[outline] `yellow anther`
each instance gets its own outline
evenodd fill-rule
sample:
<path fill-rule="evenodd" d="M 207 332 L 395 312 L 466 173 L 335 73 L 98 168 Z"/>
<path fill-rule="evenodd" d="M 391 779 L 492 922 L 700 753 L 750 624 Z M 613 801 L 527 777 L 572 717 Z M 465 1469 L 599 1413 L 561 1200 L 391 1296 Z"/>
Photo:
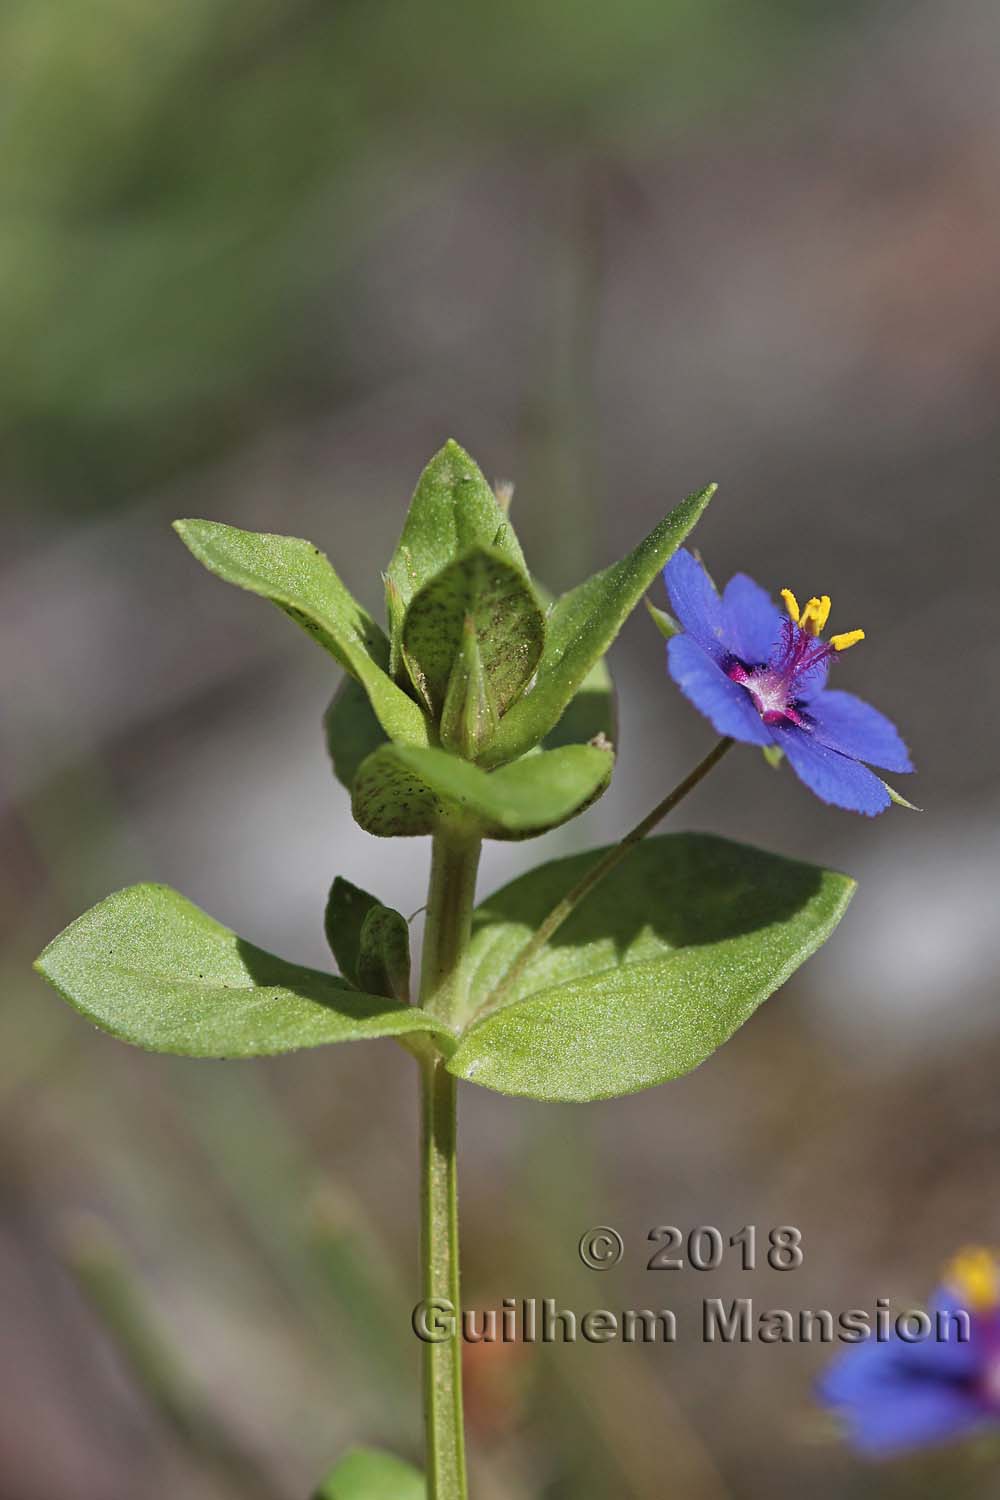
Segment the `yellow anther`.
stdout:
<path fill-rule="evenodd" d="M 830 644 L 836 652 L 840 652 L 845 650 L 865 639 L 865 632 L 861 628 L 830 637 Z"/>
<path fill-rule="evenodd" d="M 789 615 L 794 623 L 799 623 L 800 617 L 800 609 L 796 598 L 794 594 L 790 589 L 784 588 L 780 592 Z"/>
<path fill-rule="evenodd" d="M 830 596 L 811 597 L 802 611 L 799 623 L 801 628 L 813 636 L 818 637 L 822 631 L 828 619 L 831 606 Z"/>
<path fill-rule="evenodd" d="M 801 609 L 795 596 L 790 589 L 782 589 L 780 593 L 790 617 L 804 632 L 815 638 L 819 637 L 827 624 L 831 609 L 831 600 L 829 595 L 812 596 Z M 836 635 L 830 638 L 831 649 L 839 652 L 847 649 L 865 638 L 864 630 L 855 630 Z"/>
<path fill-rule="evenodd" d="M 1000 1305 L 1000 1266 L 995 1255 L 985 1247 L 967 1247 L 958 1253 L 947 1266 L 945 1277 L 946 1284 L 960 1294 L 969 1311 L 984 1310 Z"/>

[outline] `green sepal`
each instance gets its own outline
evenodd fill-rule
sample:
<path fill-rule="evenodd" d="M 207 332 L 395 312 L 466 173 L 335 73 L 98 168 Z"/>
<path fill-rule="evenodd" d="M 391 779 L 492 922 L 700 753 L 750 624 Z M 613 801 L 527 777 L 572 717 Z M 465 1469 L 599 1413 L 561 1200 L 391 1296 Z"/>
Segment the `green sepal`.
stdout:
<path fill-rule="evenodd" d="M 495 495 L 472 458 L 451 439 L 428 463 L 416 486 L 398 544 L 386 570 L 387 613 L 392 630 L 393 670 L 398 671 L 402 619 L 412 599 L 424 584 L 462 554 L 477 546 L 500 552 L 523 573 L 526 566 L 516 535 Z"/>
<path fill-rule="evenodd" d="M 538 924 L 603 853 L 599 850 L 546 864 L 491 896 L 476 912 L 468 967 L 470 991 L 484 1000 L 448 1065 L 458 1076 L 501 1092 L 544 1100 L 587 1100 L 624 1095 L 687 1073 L 711 1055 L 832 933 L 852 896 L 855 883 L 846 876 L 712 836 L 683 834 L 647 839 L 583 901 L 490 1012 L 489 998 Z"/>
<path fill-rule="evenodd" d="M 419 1010 L 354 988 L 344 979 L 287 962 L 238 937 L 169 887 L 145 883 L 114 893 L 73 922 L 44 951 L 34 966 L 66 1000 L 95 1024 L 124 1041 L 152 1051 L 206 1058 L 247 1058 L 337 1042 L 424 1032 L 434 1034 L 448 1047 L 454 1040 L 441 1025 Z"/>
<path fill-rule="evenodd" d="M 606 653 L 627 617 L 661 569 L 693 528 L 717 488 L 711 485 L 680 503 L 628 557 L 599 573 L 560 598 L 546 617 L 545 645 L 532 689 L 515 703 L 500 724 L 497 734 L 482 763 L 496 766 L 521 755 L 539 743 L 554 726 L 596 662 Z"/>
<path fill-rule="evenodd" d="M 771 744 L 762 747 L 762 754 L 765 761 L 772 769 L 779 769 L 785 757 L 785 752 L 781 746 L 775 744 Z"/>
<path fill-rule="evenodd" d="M 502 840 L 524 839 L 543 833 L 585 810 L 606 789 L 615 761 L 610 749 L 576 745 L 537 753 L 491 774 L 444 751 L 388 745 L 376 751 L 359 767 L 352 793 L 352 812 L 357 822 L 368 832 L 382 837 L 429 835 L 444 824 L 459 825 L 484 837 Z"/>
<path fill-rule="evenodd" d="M 661 635 L 668 640 L 681 632 L 681 627 L 675 619 L 665 610 L 654 605 L 646 595 L 644 601 L 648 614 Z"/>
<path fill-rule="evenodd" d="M 893 787 L 883 780 L 882 783 L 892 802 L 894 804 L 908 810 L 917 812 L 921 812 L 924 810 L 906 799 Z"/>
<path fill-rule="evenodd" d="M 365 689 L 377 719 L 391 739 L 407 744 L 426 745 L 429 740 L 427 719 L 419 707 L 388 675 L 390 648 L 384 632 L 347 590 L 325 556 L 310 542 L 297 538 L 250 532 L 206 520 L 187 519 L 174 522 L 175 530 L 195 557 L 210 571 L 222 579 L 274 603 L 323 646 Z"/>
<path fill-rule="evenodd" d="M 524 572 L 498 553 L 477 546 L 448 564 L 419 590 L 408 606 L 403 624 L 403 659 L 413 683 L 433 719 L 440 719 L 456 664 L 462 661 L 463 641 L 470 632 L 475 635 L 481 669 L 489 688 L 497 717 L 502 716 L 530 682 L 542 652 L 545 628 L 543 615 Z"/>
<path fill-rule="evenodd" d="M 392 1455 L 372 1449 L 357 1448 L 343 1457 L 314 1494 L 311 1500 L 426 1500 L 426 1486 L 423 1476 L 413 1467 Z"/>

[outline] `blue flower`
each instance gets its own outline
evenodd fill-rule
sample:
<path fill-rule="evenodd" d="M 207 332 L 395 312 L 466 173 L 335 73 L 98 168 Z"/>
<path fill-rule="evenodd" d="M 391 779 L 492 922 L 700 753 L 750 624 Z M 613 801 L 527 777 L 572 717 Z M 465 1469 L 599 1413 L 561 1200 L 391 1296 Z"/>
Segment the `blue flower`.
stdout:
<path fill-rule="evenodd" d="M 968 1249 L 955 1258 L 931 1304 L 931 1313 L 968 1313 L 968 1339 L 960 1341 L 954 1319 L 946 1319 L 949 1336 L 943 1337 L 936 1317 L 931 1326 L 938 1334 L 922 1342 L 906 1343 L 894 1333 L 887 1341 L 862 1343 L 836 1360 L 819 1384 L 818 1398 L 842 1419 L 849 1442 L 860 1452 L 870 1457 L 888 1457 L 977 1434 L 1000 1423 L 1000 1273 L 995 1256 L 986 1249 Z"/>
<path fill-rule="evenodd" d="M 871 816 L 886 810 L 892 798 L 886 785 L 862 761 L 896 773 L 914 770 L 905 745 L 891 720 L 853 694 L 827 688 L 828 667 L 840 654 L 865 637 L 859 629 L 821 640 L 830 610 L 830 597 L 811 598 L 801 611 L 793 593 L 782 589 L 785 616 L 764 590 L 743 573 L 732 577 L 720 597 L 702 565 L 683 548 L 676 553 L 663 572 L 673 612 L 682 631 L 668 642 L 669 670 L 677 685 L 721 734 L 753 745 L 780 747 L 797 776 L 824 802 Z"/>

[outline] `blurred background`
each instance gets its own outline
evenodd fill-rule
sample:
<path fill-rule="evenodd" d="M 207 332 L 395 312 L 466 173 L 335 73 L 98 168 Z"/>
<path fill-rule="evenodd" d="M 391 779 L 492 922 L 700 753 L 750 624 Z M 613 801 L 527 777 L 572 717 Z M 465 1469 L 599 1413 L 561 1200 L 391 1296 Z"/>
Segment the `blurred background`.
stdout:
<path fill-rule="evenodd" d="M 834 940 L 710 1063 L 678 1084 L 582 1110 L 462 1091 L 465 1286 L 470 1306 L 548 1294 L 575 1308 L 672 1306 L 689 1330 L 702 1297 L 752 1295 L 760 1309 L 919 1303 L 958 1244 L 1000 1241 L 996 875 L 1000 682 L 990 650 L 997 600 L 1000 338 L 1000 12 L 991 4 L 650 0 L 485 4 L 279 0 L 8 0 L 0 17 L 0 393 L 3 1011 L 0 1020 L 0 1497 L 297 1499 L 358 1439 L 419 1456 L 418 1352 L 407 1322 L 415 1292 L 415 1068 L 390 1042 L 227 1066 L 144 1056 L 93 1032 L 29 971 L 54 931 L 110 890 L 144 878 L 168 882 L 261 946 L 322 966 L 324 892 L 339 872 L 410 913 L 424 899 L 426 841 L 388 847 L 358 831 L 326 762 L 319 721 L 337 672 L 279 613 L 208 578 L 168 531 L 172 517 L 193 514 L 312 538 L 371 609 L 418 470 L 449 434 L 515 487 L 514 518 L 537 574 L 558 589 L 618 556 L 692 488 L 722 485 L 696 540 L 719 579 L 742 567 L 769 586 L 832 594 L 836 629 L 867 629 L 842 681 L 901 722 L 921 772 L 902 789 L 927 811 L 868 821 L 825 808 L 749 749 L 729 759 L 679 812 L 676 826 L 710 829 L 849 870 L 861 889 Z M 997 1494 L 996 1453 L 967 1451 L 872 1469 L 849 1456 L 810 1394 L 829 1352 L 819 1346 L 704 1346 L 692 1332 L 673 1347 L 473 1348 L 466 1391 L 478 1497 L 719 1499 Z M 664 678 L 662 643 L 640 610 L 612 652 L 623 712 L 618 775 L 598 807 L 540 844 L 486 847 L 484 891 L 540 859 L 615 838 L 707 750 L 712 733 Z M 806 1259 L 799 1272 L 646 1273 L 649 1228 L 799 1225 Z M 582 1230 L 606 1222 L 626 1238 L 623 1266 L 598 1277 L 575 1256 Z"/>

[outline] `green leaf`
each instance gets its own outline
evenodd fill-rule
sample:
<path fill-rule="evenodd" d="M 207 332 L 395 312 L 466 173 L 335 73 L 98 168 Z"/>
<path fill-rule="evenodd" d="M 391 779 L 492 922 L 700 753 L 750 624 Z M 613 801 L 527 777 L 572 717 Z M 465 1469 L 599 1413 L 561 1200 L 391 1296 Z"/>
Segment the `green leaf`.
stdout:
<path fill-rule="evenodd" d="M 361 927 L 358 964 L 358 987 L 368 992 L 393 998 L 406 1005 L 409 1001 L 411 967 L 408 924 L 402 914 L 379 903 L 368 912 Z"/>
<path fill-rule="evenodd" d="M 557 722 L 595 663 L 607 651 L 627 617 L 659 571 L 690 532 L 716 490 L 712 484 L 679 504 L 630 555 L 559 598 L 546 620 L 546 640 L 533 688 L 513 706 L 501 723 L 493 743 L 482 760 L 485 765 L 497 765 L 521 755 L 541 741 Z"/>
<path fill-rule="evenodd" d="M 409 929 L 405 919 L 399 912 L 385 906 L 376 898 L 341 877 L 334 879 L 328 898 L 324 922 L 327 939 L 343 977 L 362 991 L 395 999 L 404 1004 L 409 1002 L 410 973 Z"/>
<path fill-rule="evenodd" d="M 386 572 L 387 613 L 393 628 L 393 671 L 398 671 L 399 625 L 411 600 L 424 584 L 462 554 L 477 546 L 498 551 L 523 572 L 527 570 L 515 533 L 488 483 L 471 457 L 451 439 L 427 464 L 418 482 L 398 544 Z"/>
<path fill-rule="evenodd" d="M 359 766 L 366 757 L 382 745 L 388 742 L 388 738 L 377 718 L 365 691 L 354 678 L 345 675 L 324 715 L 324 734 L 335 774 L 343 786 L 350 792 Z"/>
<path fill-rule="evenodd" d="M 117 891 L 75 921 L 44 950 L 35 967 L 80 1012 L 114 1036 L 149 1050 L 201 1057 L 236 1058 L 273 1054 L 321 1044 L 419 1032 L 442 1032 L 442 1028 L 424 1013 L 354 989 L 342 979 L 287 962 L 244 941 L 167 886 L 144 884 Z"/>
<path fill-rule="evenodd" d="M 588 807 L 607 786 L 615 760 L 610 750 L 578 745 L 537 753 L 491 774 L 444 751 L 388 745 L 372 754 L 357 771 L 352 796 L 352 812 L 362 828 L 381 837 L 430 834 L 443 823 L 463 824 L 493 839 L 525 839 L 553 828 Z"/>
<path fill-rule="evenodd" d="M 557 723 L 541 742 L 545 750 L 576 743 L 585 743 L 599 739 L 618 748 L 618 730 L 616 696 L 612 677 L 605 658 L 601 657 L 593 666 Z"/>
<path fill-rule="evenodd" d="M 401 652 L 403 620 L 405 616 L 405 605 L 398 586 L 394 578 L 384 573 L 383 580 L 385 593 L 386 613 L 390 636 L 390 655 L 388 671 L 394 680 L 400 680 L 405 676 Z"/>
<path fill-rule="evenodd" d="M 249 532 L 211 521 L 190 519 L 174 522 L 174 528 L 194 556 L 210 571 L 226 581 L 272 601 L 324 647 L 365 689 L 380 724 L 391 738 L 407 744 L 427 745 L 428 723 L 420 708 L 388 675 L 389 643 L 379 626 L 350 594 L 324 555 L 310 542 L 297 538 Z"/>
<path fill-rule="evenodd" d="M 475 760 L 491 741 L 495 733 L 499 717 L 495 695 L 486 671 L 474 623 L 467 619 L 462 632 L 461 647 L 450 674 L 439 726 L 439 733 L 443 747 L 470 760 Z"/>
<path fill-rule="evenodd" d="M 593 665 L 559 720 L 541 742 L 543 749 L 553 749 L 564 745 L 586 743 L 597 740 L 617 747 L 618 739 L 617 704 L 613 681 L 606 657 L 601 656 Z M 548 612 L 554 603 L 553 595 L 534 579 L 533 588 Z"/>
<path fill-rule="evenodd" d="M 853 894 L 854 882 L 843 875 L 707 835 L 678 834 L 646 840 L 586 898 L 514 984 L 497 1009 L 470 1025 L 448 1065 L 456 1075 L 500 1092 L 547 1100 L 587 1100 L 625 1095 L 689 1072 L 723 1043 L 832 933 Z M 603 850 L 546 864 L 494 894 L 476 913 L 470 963 L 471 993 L 485 997 L 495 988 L 533 931 Z"/>
<path fill-rule="evenodd" d="M 324 923 L 325 934 L 341 975 L 353 985 L 357 986 L 361 931 L 369 912 L 380 905 L 377 898 L 338 875 L 332 883 L 325 910 Z"/>
<path fill-rule="evenodd" d="M 545 628 L 542 612 L 523 571 L 496 553 L 478 546 L 453 561 L 426 583 L 410 602 L 403 624 L 403 658 L 415 686 L 435 720 L 440 718 L 456 661 L 460 659 L 465 631 L 475 633 L 480 661 L 499 715 L 503 714 L 529 683 L 542 652 Z"/>
<path fill-rule="evenodd" d="M 392 1455 L 369 1449 L 358 1448 L 345 1455 L 315 1493 L 313 1500 L 426 1500 L 426 1486 L 422 1475 L 415 1469 Z"/>

